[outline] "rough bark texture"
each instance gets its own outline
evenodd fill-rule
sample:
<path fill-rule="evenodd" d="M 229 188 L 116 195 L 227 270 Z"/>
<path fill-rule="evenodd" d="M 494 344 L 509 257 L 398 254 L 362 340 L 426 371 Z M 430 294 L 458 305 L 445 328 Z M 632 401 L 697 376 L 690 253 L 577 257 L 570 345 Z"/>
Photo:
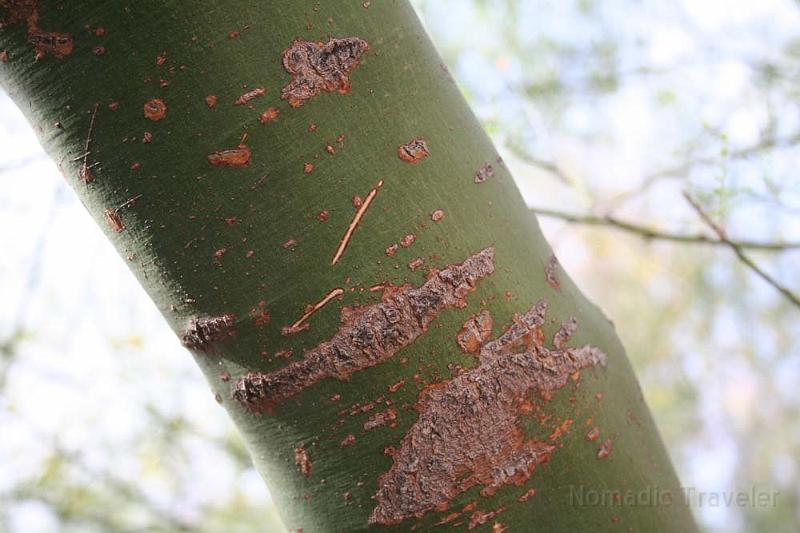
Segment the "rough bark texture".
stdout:
<path fill-rule="evenodd" d="M 673 505 L 578 504 L 578 491 L 677 491 L 679 485 L 613 327 L 560 269 L 501 160 L 469 110 L 406 0 L 316 2 L 308 0 L 210 0 L 202 3 L 0 0 L 0 80 L 29 118 L 61 170 L 192 354 L 239 428 L 289 527 L 307 532 L 446 527 L 514 531 L 583 530 L 688 531 L 695 527 L 677 492 Z"/>

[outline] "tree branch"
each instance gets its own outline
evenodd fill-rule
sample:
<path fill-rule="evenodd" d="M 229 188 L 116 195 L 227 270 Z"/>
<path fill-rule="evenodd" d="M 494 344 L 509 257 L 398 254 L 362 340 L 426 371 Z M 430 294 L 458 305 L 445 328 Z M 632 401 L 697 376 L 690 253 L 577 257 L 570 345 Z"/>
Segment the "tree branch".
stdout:
<path fill-rule="evenodd" d="M 609 215 L 603 216 L 574 214 L 543 208 L 534 208 L 530 210 L 539 215 L 554 218 L 577 224 L 611 227 L 637 235 L 648 240 L 661 240 L 692 244 L 704 244 L 730 247 L 731 243 L 739 248 L 775 252 L 779 252 L 789 250 L 800 249 L 800 242 L 763 242 L 747 240 L 734 241 L 718 239 L 702 234 L 683 234 L 666 232 L 622 220 Z"/>
<path fill-rule="evenodd" d="M 781 284 L 775 279 L 762 269 L 751 259 L 745 254 L 740 244 L 732 241 L 728 238 L 724 229 L 713 221 L 710 216 L 696 200 L 691 197 L 691 195 L 684 191 L 683 195 L 687 201 L 694 209 L 702 220 L 716 233 L 720 241 L 729 247 L 735 253 L 739 260 L 765 281 L 772 286 L 785 297 L 796 306 L 800 308 L 800 297 Z"/>

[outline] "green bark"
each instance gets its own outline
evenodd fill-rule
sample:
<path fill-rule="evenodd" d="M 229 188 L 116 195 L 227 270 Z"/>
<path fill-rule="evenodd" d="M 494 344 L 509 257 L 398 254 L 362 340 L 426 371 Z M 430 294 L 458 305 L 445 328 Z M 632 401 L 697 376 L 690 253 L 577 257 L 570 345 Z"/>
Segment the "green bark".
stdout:
<path fill-rule="evenodd" d="M 689 531 L 695 528 L 688 508 L 681 504 L 678 481 L 612 325 L 558 267 L 559 288 L 552 287 L 544 273 L 552 253 L 490 141 L 474 118 L 406 0 L 314 2 L 309 0 L 176 2 L 26 1 L 4 0 L 0 5 L 7 24 L 0 32 L 0 50 L 7 50 L 8 60 L 0 64 L 0 80 L 37 129 L 44 145 L 175 331 L 184 337 L 192 319 L 233 315 L 234 326 L 209 347 L 195 339 L 193 354 L 211 387 L 238 426 L 289 527 L 306 531 L 405 530 L 415 524 L 423 531 L 475 500 L 477 511 L 502 511 L 479 527 L 507 526 L 509 531 L 615 529 L 642 531 Z M 535 407 L 513 404 L 513 418 L 528 438 L 555 446 L 527 480 L 503 484 L 490 496 L 480 482 L 450 498 L 448 506 L 392 526 L 368 525 L 381 475 L 391 470 L 394 459 L 383 450 L 399 447 L 421 417 L 420 394 L 430 384 L 452 385 L 459 365 L 484 378 L 488 369 L 456 345 L 456 334 L 469 317 L 487 309 L 494 319 L 493 340 L 541 299 L 549 305 L 543 329 L 547 348 L 563 360 L 550 341 L 562 322 L 574 316 L 578 327 L 567 347 L 591 346 L 607 355 L 607 366 L 593 364 L 555 389 L 549 402 L 534 390 L 523 391 Z M 324 378 L 257 415 L 232 398 L 232 385 L 249 372 L 273 372 L 303 358 L 303 352 L 331 339 L 341 326 L 340 308 L 378 304 L 382 294 L 369 288 L 379 284 L 423 286 L 428 268 L 446 269 L 489 247 L 494 247 L 494 272 L 478 282 L 463 308 L 451 304 L 438 311 L 428 330 L 391 357 L 354 372 L 349 379 Z M 363 38 L 370 46 L 351 75 L 352 91 L 346 95 L 325 91 L 294 109 L 280 95 L 291 79 L 280 58 L 295 39 L 326 42 L 331 38 Z M 673 505 L 636 505 L 591 499 L 601 491 L 673 493 Z M 384 181 L 337 263 L 330 262 L 355 213 L 352 197 L 366 197 L 380 179 Z M 244 168 L 210 165 L 208 154 L 239 146 L 244 132 L 253 157 Z M 287 336 L 280 331 L 336 287 L 345 291 L 307 319 L 311 329 Z M 414 165 L 398 158 L 398 146 L 416 138 L 424 138 L 431 154 Z M 53 31 L 72 36 L 72 53 L 47 50 L 38 34 Z M 396 408 L 397 421 L 368 431 L 363 428 L 370 415 Z M 167 105 L 164 120 L 145 119 L 143 105 L 156 97 Z M 411 233 L 417 240 L 390 257 L 384 250 Z M 267 91 L 244 105 L 233 105 L 237 98 L 259 86 Z M 469 509 L 449 524 L 466 530 L 475 511 Z M 307 477 L 295 457 L 301 447 L 312 463 Z M 258 116 L 270 106 L 280 110 L 277 120 L 261 123 Z M 494 170 L 484 183 L 476 183 L 475 173 L 488 162 Z M 598 460 L 598 446 L 608 438 L 614 446 L 610 456 Z M 95 178 L 88 184 L 80 180 L 85 163 Z M 590 442 L 585 434 L 596 425 L 601 438 Z M 537 494 L 524 503 L 517 499 L 532 487 Z M 417 257 L 425 263 L 414 271 L 406 266 Z M 445 219 L 434 223 L 431 213 L 442 209 Z M 217 95 L 216 107 L 207 106 L 206 95 Z M 488 431 L 499 417 L 486 416 Z M 440 420 L 460 420 L 452 411 Z M 352 433 L 355 443 L 340 445 Z M 395 393 L 388 388 L 406 379 Z"/>

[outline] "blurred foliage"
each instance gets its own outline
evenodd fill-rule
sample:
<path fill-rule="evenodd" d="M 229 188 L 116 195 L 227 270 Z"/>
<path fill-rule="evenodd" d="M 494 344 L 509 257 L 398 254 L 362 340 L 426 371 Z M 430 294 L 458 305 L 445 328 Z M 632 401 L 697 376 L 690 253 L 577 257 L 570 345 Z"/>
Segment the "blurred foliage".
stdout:
<path fill-rule="evenodd" d="M 800 240 L 800 179 L 796 171 L 800 140 L 800 3 L 791 0 L 737 1 L 647 0 L 415 0 L 415 4 L 459 85 L 509 163 L 530 205 L 578 213 L 610 215 L 673 233 L 709 232 L 680 194 L 689 191 L 732 238 L 778 243 Z M 54 201 L 42 202 L 41 188 L 26 194 L 5 187 L 0 198 L 0 217 L 10 225 L 26 215 L 25 236 L 2 235 L 8 258 L 0 262 L 4 288 L 10 288 L 0 320 L 0 421 L 7 436 L 0 450 L 0 528 L 15 531 L 177 531 L 277 531 L 279 522 L 242 443 L 174 339 L 90 222 L 36 150 L 10 150 L 0 155 L 3 174 L 23 180 L 37 172 L 53 177 Z M 704 491 L 759 490 L 780 492 L 773 507 L 700 506 L 694 511 L 708 531 L 796 531 L 800 526 L 800 344 L 799 311 L 740 263 L 727 248 L 663 242 L 596 226 L 585 227 L 542 217 L 543 227 L 566 269 L 616 323 L 684 484 Z M 800 251 L 752 253 L 762 267 L 795 291 L 800 290 L 797 268 Z M 67 255 L 108 263 L 64 272 Z M 5 140 L 20 136 L 6 100 L 3 125 Z M 80 217 L 71 236 L 59 234 L 66 217 Z M 83 316 L 62 331 L 52 325 L 66 316 Z M 67 361 L 88 354 L 77 376 Z M 106 406 L 108 386 L 124 400 Z M 65 275 L 77 289 L 64 292 Z M 74 234 L 86 235 L 86 242 L 74 243 Z M 53 243 L 73 242 L 69 251 Z"/>

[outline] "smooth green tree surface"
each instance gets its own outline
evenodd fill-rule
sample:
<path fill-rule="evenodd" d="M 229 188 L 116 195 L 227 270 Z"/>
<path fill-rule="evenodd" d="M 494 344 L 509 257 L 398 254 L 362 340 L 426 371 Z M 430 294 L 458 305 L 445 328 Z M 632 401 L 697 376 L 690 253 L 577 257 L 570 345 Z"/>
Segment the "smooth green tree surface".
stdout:
<path fill-rule="evenodd" d="M 4 2 L 0 47 L 5 53 L 0 80 L 39 132 L 44 146 L 202 368 L 214 393 L 235 421 L 289 528 L 311 531 L 430 528 L 441 521 L 453 527 L 517 531 L 630 528 L 634 530 L 685 531 L 695 528 L 676 478 L 614 328 L 561 270 L 497 153 L 471 113 L 407 2 L 205 2 L 197 9 L 180 2 Z M 648 505 L 621 505 L 620 499 L 647 495 Z"/>

